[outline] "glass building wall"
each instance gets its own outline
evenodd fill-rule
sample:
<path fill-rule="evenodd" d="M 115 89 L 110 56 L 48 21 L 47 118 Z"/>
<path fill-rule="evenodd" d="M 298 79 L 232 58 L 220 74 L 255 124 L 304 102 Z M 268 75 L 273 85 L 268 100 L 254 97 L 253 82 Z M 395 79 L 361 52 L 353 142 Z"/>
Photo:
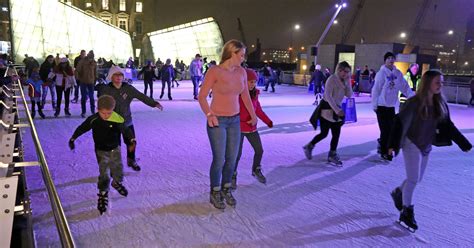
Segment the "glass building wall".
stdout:
<path fill-rule="evenodd" d="M 22 61 L 25 53 L 40 60 L 45 58 L 48 54 L 68 54 L 71 58 L 80 52 L 81 49 L 87 50 L 94 50 L 96 58 L 102 57 L 108 60 L 111 59 L 117 63 L 125 63 L 129 57 L 133 56 L 131 39 L 128 33 L 87 14 L 81 10 L 55 0 L 10 0 L 11 24 L 13 40 L 13 50 L 16 61 Z"/>
<path fill-rule="evenodd" d="M 221 50 L 223 46 L 223 38 L 219 27 L 216 21 L 212 17 L 203 19 L 157 31 L 152 32 L 147 34 L 151 45 L 153 56 L 156 61 L 159 57 L 163 62 L 168 58 L 172 60 L 173 64 L 176 59 L 183 60 L 187 63 L 191 61 L 197 53 L 201 54 L 203 57 L 207 57 L 208 63 L 212 60 L 219 62 Z"/>

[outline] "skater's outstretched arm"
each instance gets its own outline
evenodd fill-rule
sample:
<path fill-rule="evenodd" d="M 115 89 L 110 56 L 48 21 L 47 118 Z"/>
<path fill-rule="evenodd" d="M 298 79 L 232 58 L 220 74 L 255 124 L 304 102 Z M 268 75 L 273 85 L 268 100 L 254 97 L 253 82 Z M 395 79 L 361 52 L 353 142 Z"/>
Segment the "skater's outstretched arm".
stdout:
<path fill-rule="evenodd" d="M 75 148 L 74 143 L 75 140 L 83 134 L 87 132 L 92 129 L 92 122 L 99 117 L 95 115 L 91 115 L 93 116 L 88 117 L 81 125 L 77 127 L 75 131 L 69 141 L 69 146 L 72 151 Z"/>
<path fill-rule="evenodd" d="M 162 105 L 158 102 L 142 93 L 132 86 L 131 87 L 132 98 L 135 98 L 139 100 L 149 106 L 155 108 L 159 108 L 157 109 L 163 110 L 163 109 Z"/>

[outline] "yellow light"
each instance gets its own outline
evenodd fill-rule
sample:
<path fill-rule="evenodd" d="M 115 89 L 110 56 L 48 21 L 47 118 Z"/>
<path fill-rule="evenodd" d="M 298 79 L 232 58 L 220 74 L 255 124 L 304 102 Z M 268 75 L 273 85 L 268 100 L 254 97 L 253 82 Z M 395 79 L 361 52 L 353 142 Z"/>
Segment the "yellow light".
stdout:
<path fill-rule="evenodd" d="M 304 50 L 306 48 L 303 46 L 302 45 L 301 50 Z"/>
<path fill-rule="evenodd" d="M 294 49 L 291 47 L 289 47 L 290 52 L 292 50 Z"/>
<path fill-rule="evenodd" d="M 307 65 L 304 65 L 302 66 L 303 70 L 307 70 Z"/>

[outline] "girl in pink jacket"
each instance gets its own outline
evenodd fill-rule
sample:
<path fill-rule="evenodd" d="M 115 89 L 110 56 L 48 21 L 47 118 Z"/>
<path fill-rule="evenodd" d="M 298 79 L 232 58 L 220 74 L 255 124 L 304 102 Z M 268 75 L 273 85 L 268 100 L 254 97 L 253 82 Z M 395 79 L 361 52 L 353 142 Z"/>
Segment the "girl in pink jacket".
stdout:
<path fill-rule="evenodd" d="M 240 122 L 241 134 L 240 145 L 234 172 L 232 179 L 232 187 L 235 191 L 237 187 L 237 169 L 240 158 L 242 154 L 242 150 L 244 137 L 246 137 L 254 150 L 254 156 L 252 170 L 252 175 L 260 182 L 264 184 L 266 183 L 266 179 L 261 170 L 261 163 L 263 152 L 260 136 L 257 130 L 257 124 L 253 125 L 248 123 L 251 117 L 240 96 L 239 100 L 240 106 Z M 256 113 L 257 117 L 261 119 L 269 128 L 273 128 L 273 123 L 269 117 L 264 113 L 258 99 L 259 91 L 256 87 L 256 81 L 258 77 L 255 71 L 251 69 L 246 69 L 249 93 L 251 97 L 251 101 Z"/>

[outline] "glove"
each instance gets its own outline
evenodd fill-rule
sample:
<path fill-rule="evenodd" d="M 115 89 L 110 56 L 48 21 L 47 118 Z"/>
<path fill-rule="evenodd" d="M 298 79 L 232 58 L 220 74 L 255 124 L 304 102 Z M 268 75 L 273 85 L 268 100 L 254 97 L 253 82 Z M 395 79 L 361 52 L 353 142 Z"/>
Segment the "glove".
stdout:
<path fill-rule="evenodd" d="M 273 126 L 273 122 L 271 120 L 270 122 L 267 126 L 270 128 L 274 127 Z"/>
<path fill-rule="evenodd" d="M 68 144 L 70 149 L 73 150 L 75 149 L 74 139 L 72 138 L 70 139 Z"/>

